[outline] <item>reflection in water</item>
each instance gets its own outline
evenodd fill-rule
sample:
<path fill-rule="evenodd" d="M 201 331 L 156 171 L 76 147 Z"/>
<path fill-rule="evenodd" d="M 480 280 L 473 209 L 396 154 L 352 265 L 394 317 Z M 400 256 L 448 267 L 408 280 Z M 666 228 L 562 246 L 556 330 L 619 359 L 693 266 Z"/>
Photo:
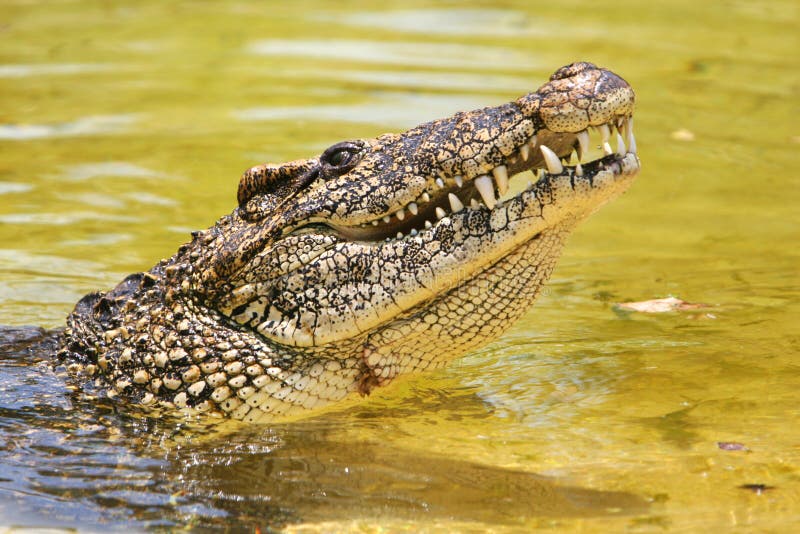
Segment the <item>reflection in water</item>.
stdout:
<path fill-rule="evenodd" d="M 519 11 L 494 9 L 455 9 L 400 10 L 389 12 L 367 12 L 321 15 L 322 20 L 332 20 L 349 25 L 429 35 L 518 36 L 548 35 L 556 33 L 556 28 L 542 23 L 541 19 L 535 19 L 527 14 Z M 559 27 L 557 32 L 563 32 L 563 27 Z"/>
<path fill-rule="evenodd" d="M 37 354 L 51 346 L 43 330 L 32 328 L 0 329 L 0 429 L 7 438 L 0 448 L 0 520 L 30 527 L 54 525 L 97 529 L 110 520 L 151 528 L 190 525 L 195 528 L 230 525 L 231 517 L 243 525 L 265 527 L 297 522 L 348 521 L 359 518 L 429 522 L 453 521 L 519 525 L 539 517 L 563 518 L 630 515 L 647 511 L 647 502 L 635 495 L 562 486 L 534 474 L 472 463 L 455 453 L 450 458 L 405 451 L 383 442 L 347 441 L 335 421 L 322 419 L 270 427 L 222 423 L 217 427 L 116 414 L 113 408 L 70 392 Z"/>
<path fill-rule="evenodd" d="M 21 193 L 29 191 L 35 187 L 31 184 L 20 183 L 10 182 L 0 182 L 0 195 L 12 193 Z"/>
<path fill-rule="evenodd" d="M 138 116 L 134 114 L 120 114 L 116 115 L 102 115 L 82 117 L 69 122 L 49 124 L 0 124 L 0 140 L 25 141 L 35 139 L 92 135 L 121 133 L 128 131 L 129 127 L 138 120 Z"/>
<path fill-rule="evenodd" d="M 32 76 L 53 75 L 70 75 L 86 73 L 119 70 L 118 66 L 102 64 L 80 63 L 64 63 L 62 64 L 10 64 L 0 65 L 0 78 L 19 78 Z"/>
<path fill-rule="evenodd" d="M 535 66 L 529 55 L 510 48 L 446 43 L 394 42 L 385 42 L 361 40 L 290 40 L 272 39 L 252 43 L 247 47 L 251 53 L 268 56 L 291 57 L 295 56 L 325 59 L 336 59 L 388 65 L 404 65 L 458 68 L 474 68 L 482 70 L 507 70 L 507 65 L 511 64 L 520 69 L 529 69 Z"/>
<path fill-rule="evenodd" d="M 100 177 L 106 179 L 111 177 L 132 178 L 163 178 L 168 177 L 163 173 L 124 161 L 106 161 L 102 162 L 90 162 L 67 166 L 63 170 L 63 171 L 57 178 L 72 181 L 83 181 Z"/>
<path fill-rule="evenodd" d="M 442 95 L 394 93 L 382 93 L 369 101 L 357 104 L 306 106 L 258 107 L 235 111 L 233 116 L 242 121 L 274 121 L 292 119 L 301 119 L 319 121 L 359 122 L 383 125 L 393 125 L 399 127 L 408 127 L 418 124 L 436 116 L 467 109 L 474 109 L 481 100 L 477 97 L 455 97 Z"/>

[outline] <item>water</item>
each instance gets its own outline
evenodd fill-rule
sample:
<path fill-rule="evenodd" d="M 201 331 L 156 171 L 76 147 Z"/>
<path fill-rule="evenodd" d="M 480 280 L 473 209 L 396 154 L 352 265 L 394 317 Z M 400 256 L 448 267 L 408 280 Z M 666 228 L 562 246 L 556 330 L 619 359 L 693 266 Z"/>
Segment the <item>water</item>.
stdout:
<path fill-rule="evenodd" d="M 797 171 L 800 130 L 798 7 L 795 2 L 543 3 L 508 1 L 490 9 L 477 2 L 331 4 L 313 1 L 204 3 L 143 1 L 124 6 L 90 1 L 37 2 L 8 0 L 0 8 L 0 324 L 57 327 L 83 293 L 111 286 L 128 273 L 147 268 L 234 206 L 238 175 L 253 164 L 307 157 L 340 140 L 398 130 L 457 111 L 507 101 L 541 84 L 556 67 L 581 58 L 619 71 L 637 90 L 636 132 L 644 171 L 629 193 L 596 215 L 575 233 L 542 300 L 505 338 L 441 371 L 376 392 L 368 401 L 307 421 L 271 427 L 160 421 L 117 414 L 112 408 L 72 398 L 38 361 L 0 356 L 0 525 L 118 530 L 227 528 L 234 531 L 277 526 L 329 530 L 512 530 L 536 527 L 559 531 L 787 531 L 800 525 L 800 338 L 796 321 L 800 310 L 800 182 Z M 669 296 L 707 304 L 707 308 L 662 314 L 625 313 L 613 304 Z"/>

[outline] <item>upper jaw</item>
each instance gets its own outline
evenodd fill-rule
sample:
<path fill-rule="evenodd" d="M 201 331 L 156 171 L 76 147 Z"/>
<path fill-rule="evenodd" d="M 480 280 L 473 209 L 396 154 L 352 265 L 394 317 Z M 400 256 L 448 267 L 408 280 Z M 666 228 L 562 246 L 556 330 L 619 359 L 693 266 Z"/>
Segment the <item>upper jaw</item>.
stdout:
<path fill-rule="evenodd" d="M 507 200 L 512 181 L 526 171 L 533 171 L 528 176 L 528 189 L 532 188 L 531 180 L 541 182 L 560 176 L 585 177 L 591 181 L 593 175 L 608 170 L 618 174 L 630 173 L 631 161 L 638 167 L 637 147 L 633 131 L 633 119 L 631 115 L 620 115 L 611 120 L 574 132 L 555 132 L 542 128 L 507 154 L 498 165 L 485 172 L 471 176 L 442 174 L 429 180 L 423 191 L 414 199 L 385 214 L 355 225 L 337 224 L 330 225 L 340 236 L 348 240 L 367 241 L 392 241 L 430 230 L 445 216 L 467 209 L 494 209 Z"/>

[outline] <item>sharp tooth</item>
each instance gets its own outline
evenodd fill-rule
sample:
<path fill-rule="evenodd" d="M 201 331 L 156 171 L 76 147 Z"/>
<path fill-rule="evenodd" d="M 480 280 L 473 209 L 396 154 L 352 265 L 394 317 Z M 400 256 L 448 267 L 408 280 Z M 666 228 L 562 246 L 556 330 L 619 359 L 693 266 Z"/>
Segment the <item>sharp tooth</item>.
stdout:
<path fill-rule="evenodd" d="M 610 137 L 610 129 L 608 124 L 603 124 L 598 127 L 601 135 L 601 144 L 605 155 L 609 155 L 613 154 L 613 150 L 610 145 L 609 141 Z"/>
<path fill-rule="evenodd" d="M 464 207 L 462 203 L 458 197 L 452 193 L 448 193 L 448 198 L 450 203 L 451 209 L 455 213 L 461 211 Z"/>
<path fill-rule="evenodd" d="M 619 132 L 616 135 L 617 146 L 617 150 L 616 153 L 621 156 L 624 156 L 626 152 L 626 149 L 624 141 L 622 137 Z"/>
<path fill-rule="evenodd" d="M 412 215 L 417 215 L 418 213 L 418 207 L 416 203 L 412 202 L 407 206 L 409 211 Z"/>
<path fill-rule="evenodd" d="M 583 176 L 583 171 L 582 166 L 579 162 L 575 167 L 575 175 L 578 176 Z"/>
<path fill-rule="evenodd" d="M 401 208 L 395 213 L 396 217 L 400 220 L 404 220 L 405 216 L 405 212 L 403 208 Z"/>
<path fill-rule="evenodd" d="M 529 139 L 528 144 L 529 144 L 531 148 L 535 148 L 535 147 L 537 143 L 537 136 L 535 135 Z"/>
<path fill-rule="evenodd" d="M 424 224 L 424 227 L 427 229 L 431 229 L 432 227 L 432 223 L 430 221 L 426 220 Z"/>
<path fill-rule="evenodd" d="M 377 226 L 379 224 L 377 220 L 373 220 L 372 222 L 371 220 L 371 224 L 374 226 Z"/>
<path fill-rule="evenodd" d="M 559 174 L 563 172 L 563 167 L 557 155 L 551 149 L 544 145 L 540 145 L 540 149 L 544 157 L 548 170 L 552 174 Z"/>
<path fill-rule="evenodd" d="M 610 129 L 608 125 L 609 124 L 603 124 L 598 127 L 601 135 L 601 142 L 604 143 L 608 142 L 610 137 Z"/>
<path fill-rule="evenodd" d="M 629 152 L 636 153 L 636 145 L 634 136 L 633 131 L 633 117 L 629 117 L 625 123 L 626 136 L 628 142 Z"/>
<path fill-rule="evenodd" d="M 440 189 L 445 187 L 444 181 L 440 178 L 436 178 L 435 182 L 436 184 Z"/>
<path fill-rule="evenodd" d="M 430 201 L 430 197 L 428 193 L 426 192 L 424 192 L 421 196 L 422 201 L 427 202 L 429 202 Z"/>
<path fill-rule="evenodd" d="M 387 215 L 382 218 L 383 222 L 389 224 L 391 220 L 389 216 Z"/>
<path fill-rule="evenodd" d="M 456 175 L 454 178 L 455 183 L 456 183 L 459 188 L 463 186 L 463 177 L 460 175 Z"/>
<path fill-rule="evenodd" d="M 478 177 L 474 180 L 475 186 L 482 198 L 485 204 L 491 209 L 493 209 L 497 202 L 494 195 L 494 184 L 491 178 L 485 175 L 483 175 Z"/>
<path fill-rule="evenodd" d="M 396 236 L 398 240 L 399 239 L 402 239 L 404 235 L 403 234 L 402 232 L 398 232 Z"/>
<path fill-rule="evenodd" d="M 530 151 L 530 147 L 527 143 L 523 145 L 522 145 L 519 150 L 521 158 L 525 161 L 529 160 Z"/>
<path fill-rule="evenodd" d="M 411 229 L 409 233 L 410 236 L 416 236 L 418 233 L 419 232 L 415 229 Z"/>
<path fill-rule="evenodd" d="M 506 166 L 502 165 L 493 169 L 492 173 L 494 177 L 497 184 L 498 190 L 500 195 L 504 194 L 508 191 L 509 183 L 508 175 Z"/>
<path fill-rule="evenodd" d="M 435 211 L 437 219 L 441 219 L 445 217 L 446 216 L 446 212 L 440 207 L 436 207 Z"/>
<path fill-rule="evenodd" d="M 481 206 L 475 198 L 471 198 L 470 201 L 470 208 L 475 209 L 477 209 Z"/>
<path fill-rule="evenodd" d="M 580 150 L 578 153 L 579 161 L 583 161 L 583 156 L 589 152 L 589 148 L 590 138 L 588 133 L 585 129 L 577 134 L 577 138 L 579 143 Z"/>

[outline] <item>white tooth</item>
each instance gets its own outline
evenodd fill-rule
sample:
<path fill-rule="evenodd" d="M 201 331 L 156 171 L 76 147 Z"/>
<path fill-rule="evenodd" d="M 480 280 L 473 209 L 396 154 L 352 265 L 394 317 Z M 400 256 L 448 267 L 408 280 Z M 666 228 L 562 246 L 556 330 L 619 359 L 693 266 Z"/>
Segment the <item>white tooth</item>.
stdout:
<path fill-rule="evenodd" d="M 533 188 L 533 183 L 530 181 L 528 181 L 526 185 L 526 189 L 529 190 Z"/>
<path fill-rule="evenodd" d="M 382 219 L 384 223 L 390 223 L 391 218 L 387 215 L 382 218 Z"/>
<path fill-rule="evenodd" d="M 610 129 L 608 125 L 609 124 L 603 124 L 598 127 L 601 135 L 601 142 L 606 144 L 609 140 L 610 136 Z"/>
<path fill-rule="evenodd" d="M 455 213 L 461 211 L 464 207 L 462 203 L 458 197 L 452 193 L 448 193 L 448 198 L 450 203 L 451 209 Z"/>
<path fill-rule="evenodd" d="M 398 240 L 399 239 L 402 239 L 404 235 L 403 234 L 402 232 L 398 232 L 396 236 Z"/>
<path fill-rule="evenodd" d="M 575 175 L 578 176 L 583 176 L 583 171 L 582 166 L 579 162 L 575 167 Z"/>
<path fill-rule="evenodd" d="M 407 206 L 409 211 L 412 215 L 417 215 L 418 213 L 418 207 L 416 203 L 412 202 Z"/>
<path fill-rule="evenodd" d="M 551 149 L 544 145 L 540 145 L 540 149 L 544 157 L 548 170 L 552 174 L 559 174 L 563 172 L 563 167 L 557 155 Z"/>
<path fill-rule="evenodd" d="M 379 224 L 377 220 L 373 220 L 372 222 L 371 220 L 371 224 L 374 226 L 377 226 Z"/>
<path fill-rule="evenodd" d="M 455 175 L 454 180 L 458 187 L 462 187 L 463 185 L 463 177 L 460 175 Z"/>
<path fill-rule="evenodd" d="M 506 166 L 502 165 L 493 169 L 492 173 L 496 181 L 499 193 L 501 195 L 505 194 L 508 190 L 509 186 L 509 182 L 507 170 Z"/>
<path fill-rule="evenodd" d="M 415 229 L 411 229 L 409 233 L 410 236 L 416 236 L 418 233 L 419 232 Z"/>
<path fill-rule="evenodd" d="M 619 132 L 616 134 L 617 140 L 616 138 L 617 144 L 617 149 L 616 153 L 621 156 L 624 156 L 626 152 L 626 149 L 624 141 L 622 137 Z"/>
<path fill-rule="evenodd" d="M 430 197 L 428 193 L 426 192 L 424 192 L 421 196 L 422 201 L 427 202 L 429 202 L 430 201 Z"/>
<path fill-rule="evenodd" d="M 535 135 L 529 139 L 528 144 L 532 147 L 530 148 L 535 148 L 535 147 L 537 143 L 537 136 Z"/>
<path fill-rule="evenodd" d="M 625 123 L 626 136 L 628 142 L 629 152 L 636 153 L 636 145 L 634 136 L 633 131 L 633 117 L 629 117 Z"/>
<path fill-rule="evenodd" d="M 445 186 L 444 181 L 440 178 L 436 178 L 435 182 L 438 187 L 440 188 L 444 188 Z"/>
<path fill-rule="evenodd" d="M 477 209 L 481 206 L 475 198 L 471 198 L 470 201 L 470 208 L 475 209 Z"/>
<path fill-rule="evenodd" d="M 527 144 L 525 144 L 521 146 L 519 150 L 521 158 L 525 161 L 529 160 L 530 150 L 530 146 Z"/>
<path fill-rule="evenodd" d="M 441 219 L 445 217 L 446 216 L 446 212 L 440 207 L 436 207 L 435 211 L 437 219 Z"/>
<path fill-rule="evenodd" d="M 588 133 L 585 129 L 577 134 L 577 138 L 579 143 L 580 150 L 579 155 L 579 161 L 582 161 L 583 157 L 588 153 L 589 149 L 590 138 Z"/>
<path fill-rule="evenodd" d="M 603 150 L 605 155 L 609 155 L 613 154 L 613 150 L 610 145 L 609 141 L 610 137 L 610 129 L 608 124 L 603 124 L 598 127 L 601 134 L 601 141 Z"/>
<path fill-rule="evenodd" d="M 497 202 L 494 195 L 494 184 L 491 178 L 486 175 L 483 175 L 478 177 L 474 180 L 475 186 L 482 198 L 485 204 L 491 209 L 493 209 Z"/>
<path fill-rule="evenodd" d="M 404 220 L 405 216 L 405 212 L 403 208 L 402 208 L 395 213 L 396 217 L 400 220 Z"/>
<path fill-rule="evenodd" d="M 427 229 L 431 229 L 432 227 L 432 223 L 430 221 L 426 220 L 424 224 L 425 228 Z"/>

